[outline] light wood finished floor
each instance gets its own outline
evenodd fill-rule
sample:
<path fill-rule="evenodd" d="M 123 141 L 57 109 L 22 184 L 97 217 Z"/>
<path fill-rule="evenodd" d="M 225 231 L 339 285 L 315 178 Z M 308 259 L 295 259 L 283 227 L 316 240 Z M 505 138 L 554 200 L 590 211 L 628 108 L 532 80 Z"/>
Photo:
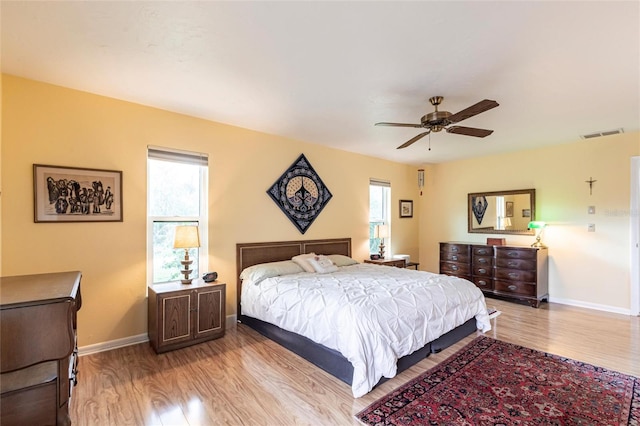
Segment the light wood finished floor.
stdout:
<path fill-rule="evenodd" d="M 353 415 L 384 395 L 438 363 L 472 340 L 476 335 L 470 336 L 447 350 L 431 356 L 359 399 L 354 399 L 349 386 L 243 325 L 228 329 L 224 338 L 157 356 L 147 343 L 81 357 L 79 379 L 71 400 L 71 414 L 74 425 L 218 425 L 359 425 Z M 505 341 L 580 360 L 640 377 L 640 318 L 545 303 L 538 309 L 488 298 L 487 303 L 503 312 L 493 323 L 494 329 L 486 335 Z"/>

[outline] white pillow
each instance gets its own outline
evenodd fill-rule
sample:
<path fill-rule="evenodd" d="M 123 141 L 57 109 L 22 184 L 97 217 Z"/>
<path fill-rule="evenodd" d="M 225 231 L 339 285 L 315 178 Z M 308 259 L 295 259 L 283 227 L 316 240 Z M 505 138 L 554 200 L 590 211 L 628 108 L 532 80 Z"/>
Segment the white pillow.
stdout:
<path fill-rule="evenodd" d="M 324 273 L 336 272 L 339 268 L 326 256 L 320 255 L 313 258 L 308 259 L 308 261 L 314 268 L 315 272 L 323 274 Z"/>
<path fill-rule="evenodd" d="M 242 272 L 240 276 L 241 280 L 245 281 L 249 281 L 257 285 L 264 279 L 279 276 L 304 272 L 304 270 L 297 264 L 289 260 L 285 261 L 281 261 L 259 264 L 246 268 Z"/>
<path fill-rule="evenodd" d="M 326 256 L 337 266 L 340 267 L 345 266 L 349 266 L 354 264 L 358 264 L 358 262 L 352 258 L 351 258 L 347 256 L 336 254 Z"/>
<path fill-rule="evenodd" d="M 315 257 L 315 253 L 310 253 L 306 254 L 303 254 L 292 257 L 292 259 L 290 259 L 304 269 L 304 271 L 309 272 L 315 272 L 315 270 L 313 266 L 309 263 L 309 259 L 311 259 Z"/>

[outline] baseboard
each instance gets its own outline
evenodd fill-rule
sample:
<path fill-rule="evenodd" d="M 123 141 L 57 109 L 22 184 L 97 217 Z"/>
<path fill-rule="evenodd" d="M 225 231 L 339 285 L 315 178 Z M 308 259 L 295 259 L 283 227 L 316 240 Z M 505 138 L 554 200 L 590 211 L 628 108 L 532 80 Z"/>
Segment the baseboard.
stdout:
<path fill-rule="evenodd" d="M 79 356 L 82 356 L 111 350 L 132 345 L 148 342 L 148 333 L 138 335 L 114 340 L 80 347 L 78 349 Z M 225 322 L 225 330 L 235 327 L 237 322 L 237 316 L 234 314 L 226 317 Z"/>
<path fill-rule="evenodd" d="M 631 310 L 605 305 L 591 303 L 569 299 L 566 299 L 550 297 L 549 302 L 584 308 L 614 313 L 626 315 L 631 315 Z"/>
<path fill-rule="evenodd" d="M 144 333 L 136 336 L 132 336 L 128 337 L 105 342 L 84 346 L 78 348 L 79 352 L 79 356 L 89 355 L 90 354 L 107 351 L 127 346 L 143 343 L 148 341 L 148 334 Z"/>

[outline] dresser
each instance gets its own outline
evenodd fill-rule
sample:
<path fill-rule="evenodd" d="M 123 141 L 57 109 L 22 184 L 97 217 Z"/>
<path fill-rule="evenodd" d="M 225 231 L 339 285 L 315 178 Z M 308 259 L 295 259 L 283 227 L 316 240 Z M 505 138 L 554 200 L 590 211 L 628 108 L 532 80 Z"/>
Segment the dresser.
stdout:
<path fill-rule="evenodd" d="M 77 313 L 82 304 L 80 288 L 81 272 L 74 271 L 55 273 L 4 277 L 0 278 L 0 389 L 0 422 L 3 426 L 16 425 L 67 425 L 71 423 L 69 415 L 69 403 L 73 387 L 76 383 L 78 359 L 76 331 Z"/>
<path fill-rule="evenodd" d="M 537 308 L 544 299 L 548 300 L 548 249 L 524 246 L 496 246 L 459 242 L 441 242 L 440 247 L 440 274 L 454 275 L 471 281 L 487 295 L 528 302 L 532 306 Z"/>
<path fill-rule="evenodd" d="M 190 284 L 183 284 L 176 282 L 157 284 L 149 286 L 148 304 L 148 329 L 150 344 L 157 353 L 162 353 L 224 336 L 225 331 L 225 322 L 226 284 L 215 281 L 207 284 L 201 279 L 196 279 Z"/>

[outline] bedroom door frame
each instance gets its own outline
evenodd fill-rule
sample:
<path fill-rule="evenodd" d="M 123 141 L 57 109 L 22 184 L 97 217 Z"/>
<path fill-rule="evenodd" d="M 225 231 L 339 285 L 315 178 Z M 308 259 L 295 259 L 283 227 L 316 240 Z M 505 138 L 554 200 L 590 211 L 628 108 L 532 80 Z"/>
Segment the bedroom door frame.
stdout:
<path fill-rule="evenodd" d="M 631 158 L 631 182 L 630 207 L 631 245 L 630 249 L 631 259 L 631 289 L 630 294 L 631 300 L 630 307 L 631 315 L 640 316 L 640 156 L 635 156 Z"/>

